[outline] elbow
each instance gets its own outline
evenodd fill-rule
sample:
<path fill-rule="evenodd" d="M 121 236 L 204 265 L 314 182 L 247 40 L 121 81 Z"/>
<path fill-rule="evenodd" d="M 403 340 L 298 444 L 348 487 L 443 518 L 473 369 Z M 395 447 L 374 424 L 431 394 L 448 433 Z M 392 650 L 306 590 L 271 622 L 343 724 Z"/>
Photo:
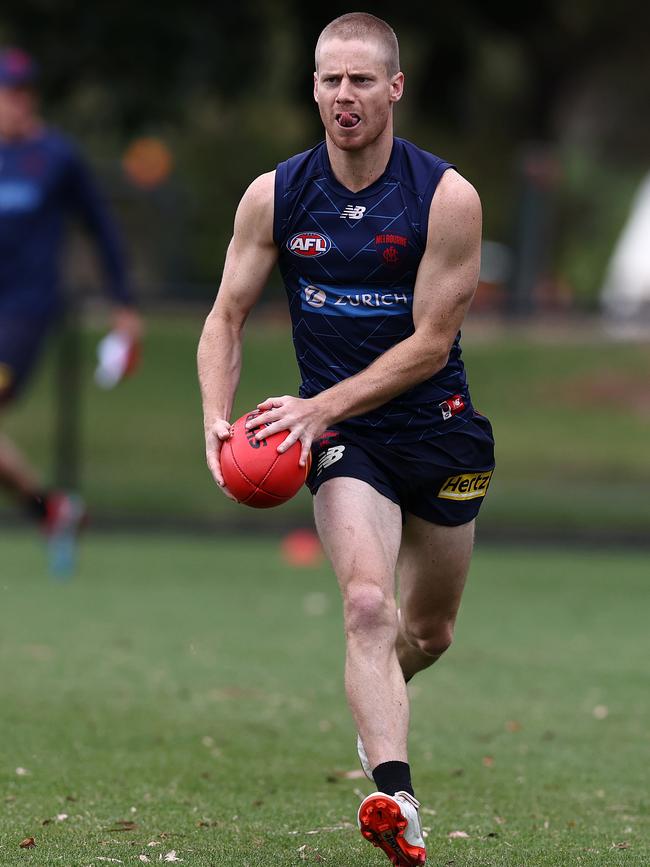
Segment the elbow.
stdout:
<path fill-rule="evenodd" d="M 221 336 L 228 335 L 235 337 L 239 337 L 242 333 L 245 322 L 246 316 L 239 313 L 239 311 L 234 311 L 230 308 L 215 303 L 205 322 L 204 331 L 210 333 Z"/>
<path fill-rule="evenodd" d="M 434 376 L 445 367 L 449 359 L 450 350 L 450 346 L 437 346 L 432 340 L 426 347 L 422 354 L 419 374 L 418 378 L 422 383 Z"/>
<path fill-rule="evenodd" d="M 447 365 L 449 358 L 449 350 L 443 352 L 437 353 L 430 358 L 427 366 L 427 370 L 425 378 L 428 379 L 432 377 L 442 370 Z"/>

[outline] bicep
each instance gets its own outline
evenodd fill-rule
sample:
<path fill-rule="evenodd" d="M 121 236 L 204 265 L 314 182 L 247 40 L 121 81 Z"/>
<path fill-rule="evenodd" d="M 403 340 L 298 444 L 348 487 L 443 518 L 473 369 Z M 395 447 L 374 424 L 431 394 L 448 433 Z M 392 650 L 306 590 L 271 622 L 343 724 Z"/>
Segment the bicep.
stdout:
<path fill-rule="evenodd" d="M 432 203 L 429 217 L 427 245 L 418 270 L 414 294 L 414 321 L 416 327 L 446 341 L 451 345 L 469 308 L 478 283 L 480 264 L 481 232 L 481 206 L 477 193 L 471 185 L 453 171 L 447 171 L 443 177 Z"/>
<path fill-rule="evenodd" d="M 277 258 L 277 251 L 275 247 L 266 245 L 253 239 L 240 239 L 234 234 L 227 251 L 222 279 L 215 303 L 214 311 L 243 321 L 260 297 Z"/>
<path fill-rule="evenodd" d="M 236 214 L 233 236 L 227 250 L 222 278 L 214 308 L 215 312 L 233 319 L 241 325 L 259 298 L 277 259 L 278 252 L 272 238 L 273 220 L 273 181 L 271 176 L 262 176 L 251 185 L 242 199 Z"/>

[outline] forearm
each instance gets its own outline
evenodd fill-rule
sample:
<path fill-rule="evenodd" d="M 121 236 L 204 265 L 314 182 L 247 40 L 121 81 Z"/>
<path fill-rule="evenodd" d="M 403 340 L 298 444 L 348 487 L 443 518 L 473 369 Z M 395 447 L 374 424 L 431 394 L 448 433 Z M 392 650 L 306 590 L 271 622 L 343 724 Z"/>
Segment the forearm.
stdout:
<path fill-rule="evenodd" d="M 71 166 L 70 185 L 67 190 L 71 208 L 76 209 L 95 241 L 102 267 L 106 291 L 113 303 L 120 306 L 131 307 L 135 305 L 135 299 L 129 282 L 127 257 L 122 235 L 113 215 L 87 166 L 79 159 Z"/>
<path fill-rule="evenodd" d="M 204 423 L 206 430 L 218 419 L 229 420 L 235 394 L 239 381 L 241 366 L 241 326 L 226 317 L 217 314 L 213 311 L 207 319 L 199 344 L 197 358 L 199 379 L 203 403 Z"/>
<path fill-rule="evenodd" d="M 416 333 L 390 348 L 365 369 L 322 392 L 314 399 L 324 406 L 329 425 L 354 416 L 366 414 L 427 379 L 443 368 L 447 362 L 450 348 L 447 340 Z"/>
<path fill-rule="evenodd" d="M 97 248 L 103 270 L 105 291 L 115 306 L 128 307 L 135 307 L 136 303 L 129 280 L 126 254 L 116 226 L 112 222 L 107 215 L 97 216 L 93 221 L 91 228 L 95 235 Z"/>

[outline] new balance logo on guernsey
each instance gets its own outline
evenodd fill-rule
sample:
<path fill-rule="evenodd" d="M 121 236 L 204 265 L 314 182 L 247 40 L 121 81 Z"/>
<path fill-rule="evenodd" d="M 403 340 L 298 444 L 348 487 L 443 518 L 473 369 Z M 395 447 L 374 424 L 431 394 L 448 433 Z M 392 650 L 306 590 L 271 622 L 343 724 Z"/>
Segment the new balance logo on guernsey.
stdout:
<path fill-rule="evenodd" d="M 318 460 L 317 467 L 317 476 L 324 470 L 342 458 L 345 449 L 345 445 L 340 445 L 331 447 L 321 454 Z"/>
<path fill-rule="evenodd" d="M 361 220 L 365 213 L 367 207 L 364 206 L 349 204 L 344 209 L 340 216 L 341 219 Z"/>

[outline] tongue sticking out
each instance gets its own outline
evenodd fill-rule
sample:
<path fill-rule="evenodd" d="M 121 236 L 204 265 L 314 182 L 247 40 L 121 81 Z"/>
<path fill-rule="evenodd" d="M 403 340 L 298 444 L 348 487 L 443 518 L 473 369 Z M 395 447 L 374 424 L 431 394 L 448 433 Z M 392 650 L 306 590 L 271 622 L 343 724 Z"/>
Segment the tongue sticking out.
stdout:
<path fill-rule="evenodd" d="M 353 127 L 359 122 L 358 116 L 347 112 L 343 112 L 339 118 L 339 124 L 344 127 L 348 128 Z"/>

